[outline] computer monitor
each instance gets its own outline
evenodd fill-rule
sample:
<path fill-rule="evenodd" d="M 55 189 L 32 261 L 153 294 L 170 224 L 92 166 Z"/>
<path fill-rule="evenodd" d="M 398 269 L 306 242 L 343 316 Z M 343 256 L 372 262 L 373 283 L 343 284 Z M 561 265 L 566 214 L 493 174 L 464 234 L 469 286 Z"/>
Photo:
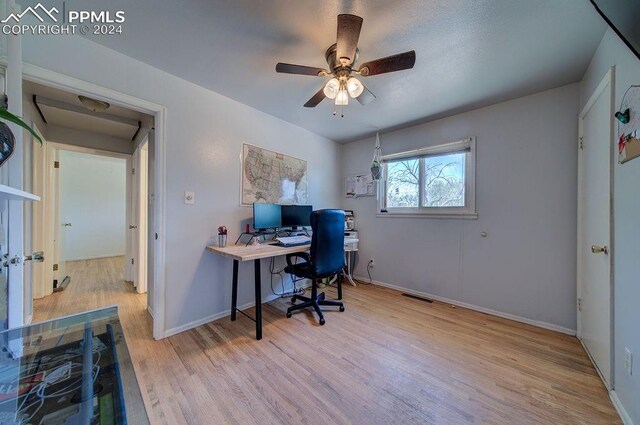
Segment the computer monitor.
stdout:
<path fill-rule="evenodd" d="M 282 223 L 281 206 L 276 204 L 254 203 L 253 206 L 253 227 L 257 230 L 261 230 L 282 227 Z"/>
<path fill-rule="evenodd" d="M 282 226 L 296 228 L 300 226 L 311 226 L 310 219 L 312 211 L 312 206 L 308 205 L 284 205 L 281 207 L 282 211 Z"/>

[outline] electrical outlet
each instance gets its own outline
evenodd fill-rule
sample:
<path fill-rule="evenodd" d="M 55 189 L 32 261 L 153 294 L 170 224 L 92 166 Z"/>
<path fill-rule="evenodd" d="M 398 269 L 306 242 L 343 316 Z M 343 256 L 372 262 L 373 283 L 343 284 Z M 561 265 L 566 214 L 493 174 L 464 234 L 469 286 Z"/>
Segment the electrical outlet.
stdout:
<path fill-rule="evenodd" d="M 625 368 L 628 374 L 628 375 L 632 375 L 633 361 L 633 355 L 631 351 L 627 348 L 625 346 Z"/>
<path fill-rule="evenodd" d="M 375 265 L 375 263 L 374 258 L 370 258 L 369 265 L 370 263 L 370 267 L 374 267 Z"/>

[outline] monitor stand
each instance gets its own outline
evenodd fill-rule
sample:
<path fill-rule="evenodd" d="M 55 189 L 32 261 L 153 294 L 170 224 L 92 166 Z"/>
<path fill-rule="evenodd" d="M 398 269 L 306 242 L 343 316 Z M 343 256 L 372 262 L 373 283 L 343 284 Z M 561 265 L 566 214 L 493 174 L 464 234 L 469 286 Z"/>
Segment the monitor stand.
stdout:
<path fill-rule="evenodd" d="M 242 232 L 235 242 L 235 244 L 239 244 L 238 243 L 243 236 L 251 236 L 245 245 L 246 246 L 247 246 L 255 239 L 264 236 L 277 234 L 277 230 L 267 229 L 265 230 L 255 230 L 252 232 Z"/>
<path fill-rule="evenodd" d="M 290 230 L 288 230 L 289 237 L 290 236 L 309 236 L 308 232 L 304 227 L 292 226 Z"/>

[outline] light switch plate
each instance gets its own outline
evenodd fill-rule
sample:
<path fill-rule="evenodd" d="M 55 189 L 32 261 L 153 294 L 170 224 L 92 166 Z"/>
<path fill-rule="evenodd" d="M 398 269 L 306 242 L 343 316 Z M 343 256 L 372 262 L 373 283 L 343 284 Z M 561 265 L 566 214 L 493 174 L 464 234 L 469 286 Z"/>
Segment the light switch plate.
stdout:
<path fill-rule="evenodd" d="M 184 203 L 190 205 L 195 204 L 195 192 L 187 191 L 185 191 L 184 199 Z"/>

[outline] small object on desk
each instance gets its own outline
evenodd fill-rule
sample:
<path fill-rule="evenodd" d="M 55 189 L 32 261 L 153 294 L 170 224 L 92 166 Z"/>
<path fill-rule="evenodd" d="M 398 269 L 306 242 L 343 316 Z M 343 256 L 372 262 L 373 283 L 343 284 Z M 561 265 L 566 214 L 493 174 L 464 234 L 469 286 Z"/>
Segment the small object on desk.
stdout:
<path fill-rule="evenodd" d="M 354 212 L 351 210 L 345 210 L 345 230 L 354 230 L 355 228 L 355 223 Z"/>
<path fill-rule="evenodd" d="M 226 226 L 223 225 L 218 227 L 218 246 L 223 247 L 227 246 L 227 230 Z"/>
<path fill-rule="evenodd" d="M 250 233 L 250 226 L 247 222 L 245 229 L 245 233 L 248 234 Z"/>

